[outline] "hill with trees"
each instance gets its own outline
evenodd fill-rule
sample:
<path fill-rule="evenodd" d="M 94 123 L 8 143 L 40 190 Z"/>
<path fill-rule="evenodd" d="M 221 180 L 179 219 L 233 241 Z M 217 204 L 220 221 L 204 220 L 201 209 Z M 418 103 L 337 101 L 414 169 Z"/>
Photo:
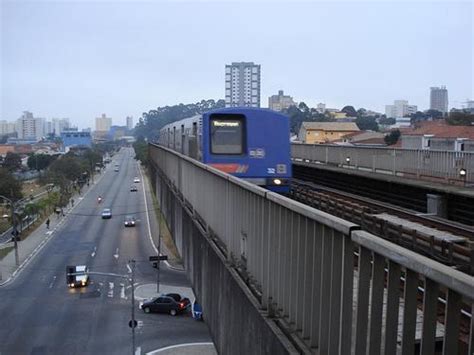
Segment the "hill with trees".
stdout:
<path fill-rule="evenodd" d="M 207 100 L 202 100 L 199 102 L 192 104 L 183 104 L 161 107 L 149 111 L 142 114 L 135 128 L 134 136 L 140 139 L 146 138 L 151 141 L 157 138 L 160 129 L 164 126 L 172 122 L 197 115 L 213 109 L 221 108 L 225 107 L 225 100 L 220 100 L 216 101 L 212 99 Z"/>

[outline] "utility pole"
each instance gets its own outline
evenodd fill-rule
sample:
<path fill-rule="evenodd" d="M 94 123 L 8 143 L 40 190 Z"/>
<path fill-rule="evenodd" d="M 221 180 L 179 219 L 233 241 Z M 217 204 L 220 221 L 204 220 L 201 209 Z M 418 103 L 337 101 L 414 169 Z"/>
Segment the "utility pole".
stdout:
<path fill-rule="evenodd" d="M 135 345 L 135 298 L 134 291 L 135 271 L 135 260 L 131 259 L 133 260 L 130 260 L 132 273 L 131 271 L 131 285 L 132 299 L 131 304 L 132 310 L 131 308 L 132 336 L 132 355 L 136 354 L 135 353 L 136 346 Z"/>
<path fill-rule="evenodd" d="M 135 279 L 135 260 L 131 259 L 133 260 L 129 260 L 129 264 L 131 264 L 129 272 L 131 273 L 131 276 L 112 273 L 88 271 L 88 270 L 81 272 L 72 272 L 74 273 L 67 272 L 66 275 L 69 276 L 95 275 L 103 276 L 114 277 L 125 279 L 131 283 L 131 290 L 132 294 L 131 301 L 131 319 L 129 325 L 132 330 L 132 355 L 135 355 L 135 347 L 136 349 L 135 340 L 135 327 L 137 326 L 137 322 L 135 319 L 135 285 L 134 287 Z"/>

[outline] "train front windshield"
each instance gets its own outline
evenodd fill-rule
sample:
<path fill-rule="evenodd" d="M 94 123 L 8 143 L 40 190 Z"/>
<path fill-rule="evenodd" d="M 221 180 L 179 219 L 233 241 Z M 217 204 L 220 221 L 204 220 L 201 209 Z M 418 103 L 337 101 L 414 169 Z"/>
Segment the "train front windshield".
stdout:
<path fill-rule="evenodd" d="M 244 120 L 242 115 L 213 115 L 210 120 L 210 145 L 212 154 L 233 155 L 241 155 L 244 151 Z"/>

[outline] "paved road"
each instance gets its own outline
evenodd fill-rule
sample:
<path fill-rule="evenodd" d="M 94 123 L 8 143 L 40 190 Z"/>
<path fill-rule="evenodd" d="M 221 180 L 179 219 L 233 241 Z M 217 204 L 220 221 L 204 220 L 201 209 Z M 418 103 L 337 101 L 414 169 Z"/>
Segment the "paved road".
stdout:
<path fill-rule="evenodd" d="M 132 157 L 132 149 L 123 149 L 115 157 L 100 180 L 74 209 L 54 237 L 12 283 L 0 289 L 0 312 L 2 319 L 0 330 L 0 354 L 131 354 L 131 332 L 128 326 L 131 311 L 130 288 L 125 280 L 104 276 L 93 276 L 91 284 L 87 288 L 71 290 L 67 288 L 65 278 L 65 266 L 71 264 L 88 264 L 91 270 L 110 273 L 127 274 L 127 260 L 136 259 L 136 280 L 138 284 L 148 284 L 156 280 L 156 272 L 148 261 L 148 256 L 154 253 L 148 236 L 143 193 L 143 183 L 138 184 L 139 192 L 129 192 L 134 176 L 139 176 L 136 162 Z M 146 315 L 136 308 L 138 324 L 136 339 L 143 353 L 163 347 L 181 343 L 204 342 L 211 341 L 206 324 L 194 321 L 190 316 Z M 174 270 L 163 270 L 161 277 L 163 283 L 179 286 L 189 286 L 184 273 Z M 135 228 L 124 228 L 123 223 L 124 215 L 133 214 L 139 221 Z M 113 217 L 109 220 L 101 220 L 100 213 L 105 206 L 112 209 Z M 99 194 L 104 198 L 102 204 L 98 205 L 96 199 Z M 113 166 L 117 162 L 120 166 L 119 172 L 114 172 Z"/>

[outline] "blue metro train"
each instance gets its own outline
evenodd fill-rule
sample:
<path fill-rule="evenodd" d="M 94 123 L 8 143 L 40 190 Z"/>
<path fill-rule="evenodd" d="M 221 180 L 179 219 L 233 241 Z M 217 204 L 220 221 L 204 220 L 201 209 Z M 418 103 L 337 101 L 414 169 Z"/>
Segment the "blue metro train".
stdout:
<path fill-rule="evenodd" d="M 243 107 L 212 110 L 206 113 L 174 122 L 163 127 L 160 132 L 158 143 L 163 146 L 167 147 L 209 165 L 224 172 L 234 175 L 245 180 L 273 191 L 288 194 L 292 175 L 291 168 L 289 132 L 289 121 L 288 117 L 267 109 Z"/>

